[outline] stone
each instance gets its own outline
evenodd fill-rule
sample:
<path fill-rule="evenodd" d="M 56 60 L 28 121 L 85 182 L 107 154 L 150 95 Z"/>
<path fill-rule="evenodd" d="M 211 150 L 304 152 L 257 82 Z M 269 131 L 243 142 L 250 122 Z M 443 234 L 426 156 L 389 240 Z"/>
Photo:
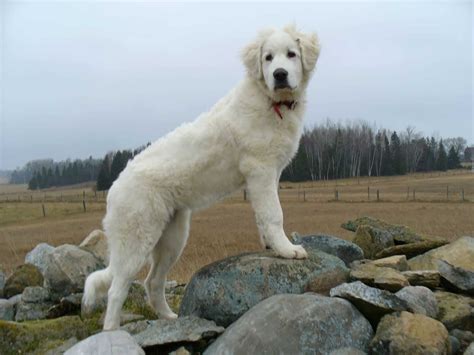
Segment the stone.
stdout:
<path fill-rule="evenodd" d="M 376 253 L 375 258 L 383 258 L 395 255 L 406 255 L 407 258 L 412 258 L 436 248 L 446 245 L 448 242 L 444 240 L 428 240 L 406 244 L 397 245 L 390 247 L 384 249 Z"/>
<path fill-rule="evenodd" d="M 6 299 L 0 299 L 0 320 L 5 320 L 10 321 L 14 319 L 15 312 L 14 305 Z"/>
<path fill-rule="evenodd" d="M 145 353 L 141 347 L 136 342 L 130 334 L 122 330 L 102 332 L 92 336 L 76 344 L 65 352 L 65 355 L 81 355 L 85 354 L 94 355 L 144 355 Z"/>
<path fill-rule="evenodd" d="M 472 342 L 468 347 L 464 353 L 463 355 L 474 355 L 474 342 Z"/>
<path fill-rule="evenodd" d="M 61 343 L 73 337 L 78 339 L 82 339 L 86 337 L 88 333 L 87 327 L 77 315 L 72 317 L 63 317 L 58 319 L 37 321 L 21 322 L 0 321 L 0 354 L 6 354 L 44 353 L 38 349 L 47 341 Z"/>
<path fill-rule="evenodd" d="M 149 322 L 148 326 L 142 331 L 132 336 L 141 347 L 146 349 L 152 347 L 156 350 L 158 346 L 163 346 L 163 345 L 183 342 L 187 343 L 194 342 L 198 342 L 202 340 L 208 340 L 216 337 L 224 331 L 224 328 L 217 325 L 212 321 L 192 316 L 180 317 L 174 320 L 160 319 Z"/>
<path fill-rule="evenodd" d="M 26 254 L 25 259 L 25 264 L 31 264 L 36 266 L 40 270 L 43 275 L 46 267 L 46 256 L 54 251 L 54 247 L 46 243 L 40 243 L 32 250 Z"/>
<path fill-rule="evenodd" d="M 423 254 L 408 260 L 410 270 L 437 270 L 438 266 L 437 264 L 438 260 L 443 260 L 454 266 L 470 271 L 474 271 L 474 238 L 466 236 L 467 237 L 462 237 L 451 243 L 446 245 L 429 251 Z"/>
<path fill-rule="evenodd" d="M 441 322 L 420 314 L 414 314 L 404 311 L 387 315 L 382 318 L 377 328 L 376 334 L 370 345 L 370 352 L 373 354 L 409 354 L 413 355 L 436 354 L 442 355 L 446 354 L 450 354 L 450 344 L 448 332 Z"/>
<path fill-rule="evenodd" d="M 356 244 L 331 235 L 319 234 L 315 234 L 313 235 L 303 236 L 295 235 L 293 238 L 293 243 L 301 245 L 306 249 L 319 250 L 337 257 L 344 261 L 347 266 L 355 260 L 360 260 L 364 258 L 364 254 L 361 248 Z"/>
<path fill-rule="evenodd" d="M 183 346 L 168 354 L 171 355 L 191 355 L 191 352 L 190 352 Z"/>
<path fill-rule="evenodd" d="M 413 271 L 405 271 L 401 274 L 406 277 L 411 286 L 424 286 L 432 289 L 437 288 L 440 284 L 440 273 L 436 270 L 417 270 Z"/>
<path fill-rule="evenodd" d="M 470 271 L 453 265 L 443 260 L 438 260 L 438 269 L 441 276 L 443 285 L 449 289 L 453 289 L 460 292 L 469 294 L 474 296 L 474 271 Z"/>
<path fill-rule="evenodd" d="M 363 217 L 351 220 L 341 225 L 344 229 L 355 232 L 359 226 L 364 225 L 381 230 L 385 231 L 393 237 L 395 244 L 404 244 L 418 242 L 424 240 L 424 237 L 418 234 L 407 227 L 402 225 L 396 225 L 390 224 L 382 220 L 370 217 Z"/>
<path fill-rule="evenodd" d="M 409 306 L 407 303 L 388 291 L 382 290 L 376 288 L 370 287 L 359 281 L 350 283 L 346 283 L 333 288 L 330 292 L 331 297 L 338 297 L 346 299 L 353 303 L 362 314 L 375 326 L 383 316 L 391 312 L 407 310 Z"/>
<path fill-rule="evenodd" d="M 443 291 L 435 291 L 434 293 L 438 303 L 439 312 L 438 313 L 437 319 L 443 323 L 448 330 L 455 329 L 465 330 L 474 332 L 474 298 Z"/>
<path fill-rule="evenodd" d="M 461 346 L 459 340 L 455 337 L 451 335 L 449 335 L 450 346 L 451 350 L 451 354 L 457 354 L 460 352 L 460 348 Z"/>
<path fill-rule="evenodd" d="M 371 325 L 351 303 L 342 299 L 328 297 L 312 293 L 306 293 L 301 295 L 291 294 L 275 295 L 259 303 L 253 307 L 234 323 L 205 351 L 204 355 L 224 354 L 328 354 L 332 351 L 344 347 L 351 347 L 365 352 L 373 335 L 373 331 Z"/>
<path fill-rule="evenodd" d="M 450 331 L 450 335 L 456 338 L 459 342 L 459 348 L 458 353 L 464 353 L 468 347 L 473 341 L 474 343 L 474 333 L 469 331 L 466 331 L 458 329 L 454 329 Z M 457 353 L 455 352 L 453 351 L 453 353 Z"/>
<path fill-rule="evenodd" d="M 356 244 L 362 249 L 365 257 L 369 259 L 373 259 L 377 253 L 384 249 L 394 245 L 393 236 L 389 232 L 366 225 L 362 225 L 357 228 L 353 241 Z"/>
<path fill-rule="evenodd" d="M 26 287 L 23 291 L 21 300 L 24 302 L 29 303 L 39 303 L 44 302 L 49 300 L 49 291 L 44 288 L 40 286 L 28 286 L 30 287 Z"/>
<path fill-rule="evenodd" d="M 37 320 L 42 319 L 46 319 L 49 308 L 53 305 L 50 303 L 29 303 L 22 301 L 18 303 L 16 312 L 15 317 L 15 321 L 19 322 L 24 321 Z"/>
<path fill-rule="evenodd" d="M 359 264 L 353 263 L 350 273 L 350 280 L 358 280 L 370 286 L 374 286 L 391 291 L 397 291 L 406 286 L 410 286 L 408 280 L 398 271 L 394 269 L 386 267 L 379 267 L 372 263 L 361 263 Z"/>
<path fill-rule="evenodd" d="M 0 271 L 0 298 L 3 298 L 4 296 L 5 279 L 6 279 L 4 272 L 1 269 Z"/>
<path fill-rule="evenodd" d="M 120 312 L 120 324 L 123 325 L 133 322 L 139 321 L 144 319 L 145 318 L 143 315 L 124 312 Z M 103 313 L 99 320 L 99 324 L 102 326 L 104 325 L 105 317 L 105 313 Z"/>
<path fill-rule="evenodd" d="M 16 268 L 12 275 L 8 277 L 5 284 L 4 293 L 5 297 L 9 298 L 18 294 L 21 294 L 26 287 L 31 286 L 43 286 L 43 277 L 39 269 L 35 266 L 31 264 L 23 264 Z"/>
<path fill-rule="evenodd" d="M 67 340 L 63 342 L 62 341 L 60 345 L 54 347 L 46 352 L 45 355 L 54 355 L 63 354 L 70 348 L 79 342 L 79 341 L 76 337 L 72 337 Z"/>
<path fill-rule="evenodd" d="M 79 246 L 85 250 L 90 252 L 100 259 L 104 264 L 108 264 L 109 255 L 108 251 L 107 238 L 105 234 L 102 230 L 94 230 L 81 242 Z"/>
<path fill-rule="evenodd" d="M 273 251 L 243 254 L 227 258 L 204 267 L 195 274 L 187 286 L 179 311 L 180 315 L 195 315 L 199 317 L 215 321 L 218 325 L 227 326 L 239 318 L 250 308 L 266 298 L 276 294 L 285 293 L 300 294 L 307 291 L 323 293 L 327 292 L 333 287 L 347 280 L 348 270 L 341 259 L 323 252 L 315 250 L 308 250 L 308 259 L 295 260 L 276 257 Z"/>
<path fill-rule="evenodd" d="M 422 314 L 432 318 L 436 318 L 438 311 L 438 306 L 436 298 L 433 292 L 429 289 L 425 287 L 421 286 L 408 286 L 395 293 L 397 297 L 405 301 L 409 306 L 408 310 L 414 313 Z"/>
<path fill-rule="evenodd" d="M 59 317 L 67 315 L 73 315 L 80 314 L 81 309 L 82 293 L 76 293 L 69 295 L 60 299 L 59 303 L 54 305 L 48 309 L 46 318 L 50 319 Z"/>
<path fill-rule="evenodd" d="M 408 270 L 408 266 L 407 259 L 405 255 L 396 255 L 384 258 L 375 260 L 371 263 L 379 267 L 386 267 L 394 269 L 400 271 L 404 271 Z"/>
<path fill-rule="evenodd" d="M 91 253 L 73 245 L 65 244 L 55 248 L 53 252 L 46 255 L 44 276 L 45 280 L 45 286 L 56 299 L 74 293 L 82 292 L 86 277 L 92 272 L 104 267 L 103 263 Z"/>
<path fill-rule="evenodd" d="M 332 351 L 328 354 L 331 355 L 364 355 L 367 353 L 365 352 L 355 348 L 349 347 L 343 347 L 345 348 L 340 348 Z"/>

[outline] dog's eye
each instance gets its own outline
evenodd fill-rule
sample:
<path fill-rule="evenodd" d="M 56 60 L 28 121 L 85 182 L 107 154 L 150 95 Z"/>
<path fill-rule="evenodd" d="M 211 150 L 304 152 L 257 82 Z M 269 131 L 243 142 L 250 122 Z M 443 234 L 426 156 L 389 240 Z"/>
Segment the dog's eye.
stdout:
<path fill-rule="evenodd" d="M 265 58 L 266 61 L 272 61 L 273 57 L 271 54 L 268 54 Z"/>
<path fill-rule="evenodd" d="M 288 51 L 287 56 L 290 58 L 292 58 L 296 56 L 295 52 L 291 51 Z"/>

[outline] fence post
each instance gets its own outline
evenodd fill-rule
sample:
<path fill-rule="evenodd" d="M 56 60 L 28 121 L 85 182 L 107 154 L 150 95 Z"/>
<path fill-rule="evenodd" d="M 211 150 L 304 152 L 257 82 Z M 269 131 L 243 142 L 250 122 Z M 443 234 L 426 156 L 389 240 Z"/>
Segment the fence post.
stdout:
<path fill-rule="evenodd" d="M 367 189 L 368 201 L 370 201 L 370 188 L 368 185 Z"/>
<path fill-rule="evenodd" d="M 338 201 L 339 199 L 339 194 L 337 188 L 335 191 L 335 200 Z"/>
<path fill-rule="evenodd" d="M 45 207 L 43 203 L 42 206 L 43 217 L 46 217 Z"/>
<path fill-rule="evenodd" d="M 245 188 L 243 191 L 243 198 L 245 202 L 247 199 L 247 193 Z"/>
<path fill-rule="evenodd" d="M 464 189 L 463 187 L 461 193 L 462 191 L 462 201 L 465 201 L 464 193 Z"/>
<path fill-rule="evenodd" d="M 81 201 L 83 202 L 83 211 L 86 212 L 86 204 L 85 200 Z"/>
<path fill-rule="evenodd" d="M 380 201 L 380 197 L 379 190 L 378 188 L 376 192 L 377 197 L 377 201 Z"/>
<path fill-rule="evenodd" d="M 305 190 L 303 190 L 303 201 L 306 202 L 306 199 Z"/>

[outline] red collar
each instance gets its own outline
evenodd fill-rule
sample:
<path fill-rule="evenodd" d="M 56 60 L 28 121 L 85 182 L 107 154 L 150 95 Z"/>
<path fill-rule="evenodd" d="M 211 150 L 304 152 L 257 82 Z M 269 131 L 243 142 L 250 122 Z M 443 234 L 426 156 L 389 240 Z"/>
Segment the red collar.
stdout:
<path fill-rule="evenodd" d="M 288 109 L 293 110 L 296 106 L 297 102 L 295 101 L 282 101 L 278 102 L 273 102 L 272 104 L 273 110 L 277 113 L 281 120 L 282 118 L 283 120 L 283 116 L 280 110 L 281 105 L 283 105 L 287 107 Z"/>

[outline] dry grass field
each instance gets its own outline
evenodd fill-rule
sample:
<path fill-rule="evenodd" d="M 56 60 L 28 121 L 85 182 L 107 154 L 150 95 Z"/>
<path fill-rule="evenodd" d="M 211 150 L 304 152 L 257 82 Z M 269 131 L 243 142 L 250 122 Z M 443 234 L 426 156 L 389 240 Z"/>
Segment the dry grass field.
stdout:
<path fill-rule="evenodd" d="M 407 225 L 428 236 L 441 236 L 452 240 L 463 235 L 474 235 L 474 174 L 466 171 L 457 171 L 440 174 L 416 174 L 402 177 L 353 179 L 325 182 L 293 184 L 284 182 L 281 186 L 280 195 L 285 217 L 285 230 L 289 235 L 293 230 L 303 234 L 316 232 L 329 233 L 347 239 L 352 238 L 351 233 L 340 228 L 341 223 L 354 218 L 367 215 L 383 219 L 389 222 Z M 105 208 L 104 195 L 96 194 L 88 185 L 30 193 L 25 186 L 0 185 L 0 267 L 8 272 L 23 262 L 25 254 L 41 241 L 56 245 L 67 243 L 77 244 L 94 229 L 100 228 Z M 218 259 L 245 251 L 259 250 L 258 236 L 250 203 L 243 200 L 243 192 L 239 192 L 210 208 L 193 214 L 190 239 L 182 256 L 169 277 L 184 282 L 200 267 Z M 85 195 L 87 211 L 83 211 L 82 200 Z M 336 189 L 339 194 L 339 201 L 334 201 Z M 42 205 L 45 206 L 46 217 L 43 217 Z M 379 189 L 379 202 L 375 199 Z M 370 187 L 370 201 L 367 193 Z M 461 196 L 464 189 L 464 202 Z"/>

